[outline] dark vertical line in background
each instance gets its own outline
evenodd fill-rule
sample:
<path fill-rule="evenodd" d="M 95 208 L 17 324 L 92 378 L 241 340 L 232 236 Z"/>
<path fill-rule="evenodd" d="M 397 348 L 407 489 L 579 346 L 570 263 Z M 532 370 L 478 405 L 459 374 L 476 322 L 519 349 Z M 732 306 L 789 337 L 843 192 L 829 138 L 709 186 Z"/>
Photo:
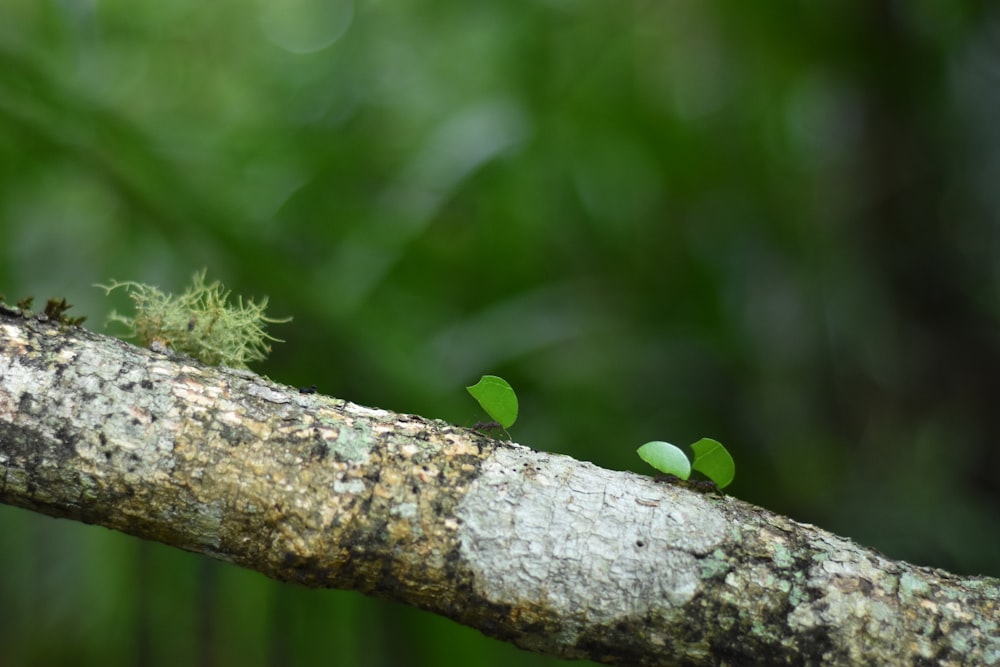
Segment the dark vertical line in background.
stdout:
<path fill-rule="evenodd" d="M 198 584 L 196 597 L 197 613 L 196 630 L 198 634 L 197 641 L 198 663 L 199 667 L 212 667 L 216 664 L 215 653 L 216 631 L 215 621 L 219 607 L 217 603 L 218 591 L 218 572 L 219 564 L 211 559 L 202 557 L 198 559 L 197 570 L 197 580 Z"/>
<path fill-rule="evenodd" d="M 292 664 L 291 645 L 291 624 L 292 608 L 295 603 L 288 588 L 289 584 L 281 584 L 270 587 L 273 592 L 270 600 L 268 629 L 270 636 L 270 641 L 268 645 L 268 659 L 267 664 L 273 667 L 283 667 Z"/>
<path fill-rule="evenodd" d="M 141 666 L 153 664 L 151 649 L 151 640 L 152 622 L 150 606 L 150 582 L 155 573 L 150 561 L 151 544 L 143 540 L 136 540 L 135 597 L 136 620 L 135 624 L 136 646 L 135 664 Z"/>
<path fill-rule="evenodd" d="M 998 463 L 993 443 L 1000 434 L 1000 413 L 994 403 L 1000 392 L 1000 347 L 997 342 L 997 322 L 975 302 L 982 289 L 977 277 L 985 274 L 968 255 L 966 239 L 968 220 L 959 226 L 947 210 L 947 194 L 961 173 L 961 142 L 954 132 L 961 124 L 945 101 L 949 99 L 946 45 L 934 42 L 934 36 L 916 28 L 911 5 L 890 1 L 862 2 L 859 67 L 868 69 L 857 74 L 865 86 L 863 94 L 864 133 L 860 149 L 861 213 L 855 221 L 857 236 L 870 255 L 870 264 L 881 274 L 900 335 L 898 367 L 905 370 L 897 396 L 876 396 L 900 423 L 917 425 L 936 412 L 961 422 L 961 435 L 988 464 L 977 481 L 994 494 L 1000 493 L 996 480 L 985 474 Z"/>

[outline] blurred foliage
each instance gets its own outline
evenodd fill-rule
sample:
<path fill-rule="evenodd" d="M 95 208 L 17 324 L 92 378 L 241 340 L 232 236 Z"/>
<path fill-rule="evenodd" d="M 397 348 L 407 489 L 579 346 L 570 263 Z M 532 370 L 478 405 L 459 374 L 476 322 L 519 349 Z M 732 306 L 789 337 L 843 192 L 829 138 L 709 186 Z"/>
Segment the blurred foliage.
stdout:
<path fill-rule="evenodd" d="M 486 372 L 510 379 L 522 402 L 514 439 L 534 447 L 645 473 L 635 447 L 654 438 L 686 443 L 707 434 L 726 442 L 737 461 L 736 495 L 877 547 L 890 556 L 962 572 L 1000 575 L 1000 453 L 998 312 L 1000 308 L 1000 124 L 1000 11 L 994 5 L 937 0 L 788 3 L 675 0 L 659 2 L 363 3 L 346 0 L 171 2 L 8 0 L 0 11 L 0 289 L 8 298 L 65 296 L 95 329 L 118 302 L 90 286 L 113 279 L 142 281 L 176 292 L 198 268 L 249 298 L 270 297 L 270 313 L 294 316 L 261 373 L 357 402 L 470 424 L 481 418 L 463 388 Z M 4 664 L 435 665 L 552 664 L 428 614 L 342 592 L 298 590 L 216 563 L 105 531 L 4 508 L 0 576 Z"/>

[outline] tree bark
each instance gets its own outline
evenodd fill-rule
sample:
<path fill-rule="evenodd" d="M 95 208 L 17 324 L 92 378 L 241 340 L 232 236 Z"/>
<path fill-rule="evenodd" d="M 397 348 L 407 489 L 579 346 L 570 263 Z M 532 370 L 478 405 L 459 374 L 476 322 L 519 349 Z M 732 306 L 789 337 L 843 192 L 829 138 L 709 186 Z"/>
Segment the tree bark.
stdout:
<path fill-rule="evenodd" d="M 206 555 L 306 586 L 352 589 L 430 610 L 531 651 L 621 665 L 1000 665 L 1000 580 L 951 574 L 889 559 L 850 541 L 726 496 L 700 494 L 681 487 L 496 440 L 453 425 L 297 391 L 248 372 L 206 366 L 0 306 L 0 501 L 55 516 L 97 524 Z"/>

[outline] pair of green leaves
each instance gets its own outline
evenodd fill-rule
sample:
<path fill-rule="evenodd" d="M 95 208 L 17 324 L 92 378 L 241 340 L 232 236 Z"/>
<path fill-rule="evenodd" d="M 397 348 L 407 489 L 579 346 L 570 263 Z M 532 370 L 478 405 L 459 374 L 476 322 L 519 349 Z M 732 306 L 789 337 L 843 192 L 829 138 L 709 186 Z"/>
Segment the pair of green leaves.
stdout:
<path fill-rule="evenodd" d="M 669 443 L 661 441 L 652 441 L 641 446 L 636 452 L 642 459 L 661 472 L 674 475 L 683 480 L 688 480 L 692 470 L 698 471 L 714 482 L 719 489 L 726 487 L 733 481 L 735 474 L 735 464 L 732 457 L 722 444 L 712 438 L 702 438 L 690 446 L 695 455 L 693 464 L 681 449 Z"/>

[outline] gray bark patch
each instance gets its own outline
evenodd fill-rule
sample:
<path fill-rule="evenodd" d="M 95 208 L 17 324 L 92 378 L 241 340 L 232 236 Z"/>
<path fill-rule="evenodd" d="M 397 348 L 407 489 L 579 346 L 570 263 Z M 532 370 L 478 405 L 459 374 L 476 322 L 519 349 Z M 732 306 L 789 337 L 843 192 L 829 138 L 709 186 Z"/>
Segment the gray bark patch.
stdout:
<path fill-rule="evenodd" d="M 561 617 L 603 623 L 618 618 L 670 613 L 696 595 L 700 580 L 699 560 L 723 542 L 727 525 L 708 500 L 682 503 L 671 502 L 678 490 L 654 483 L 648 478 L 605 470 L 564 456 L 543 454 L 517 446 L 501 448 L 487 461 L 456 512 L 464 525 L 460 552 L 473 571 L 475 591 L 490 601 L 536 605 L 540 601 Z"/>

